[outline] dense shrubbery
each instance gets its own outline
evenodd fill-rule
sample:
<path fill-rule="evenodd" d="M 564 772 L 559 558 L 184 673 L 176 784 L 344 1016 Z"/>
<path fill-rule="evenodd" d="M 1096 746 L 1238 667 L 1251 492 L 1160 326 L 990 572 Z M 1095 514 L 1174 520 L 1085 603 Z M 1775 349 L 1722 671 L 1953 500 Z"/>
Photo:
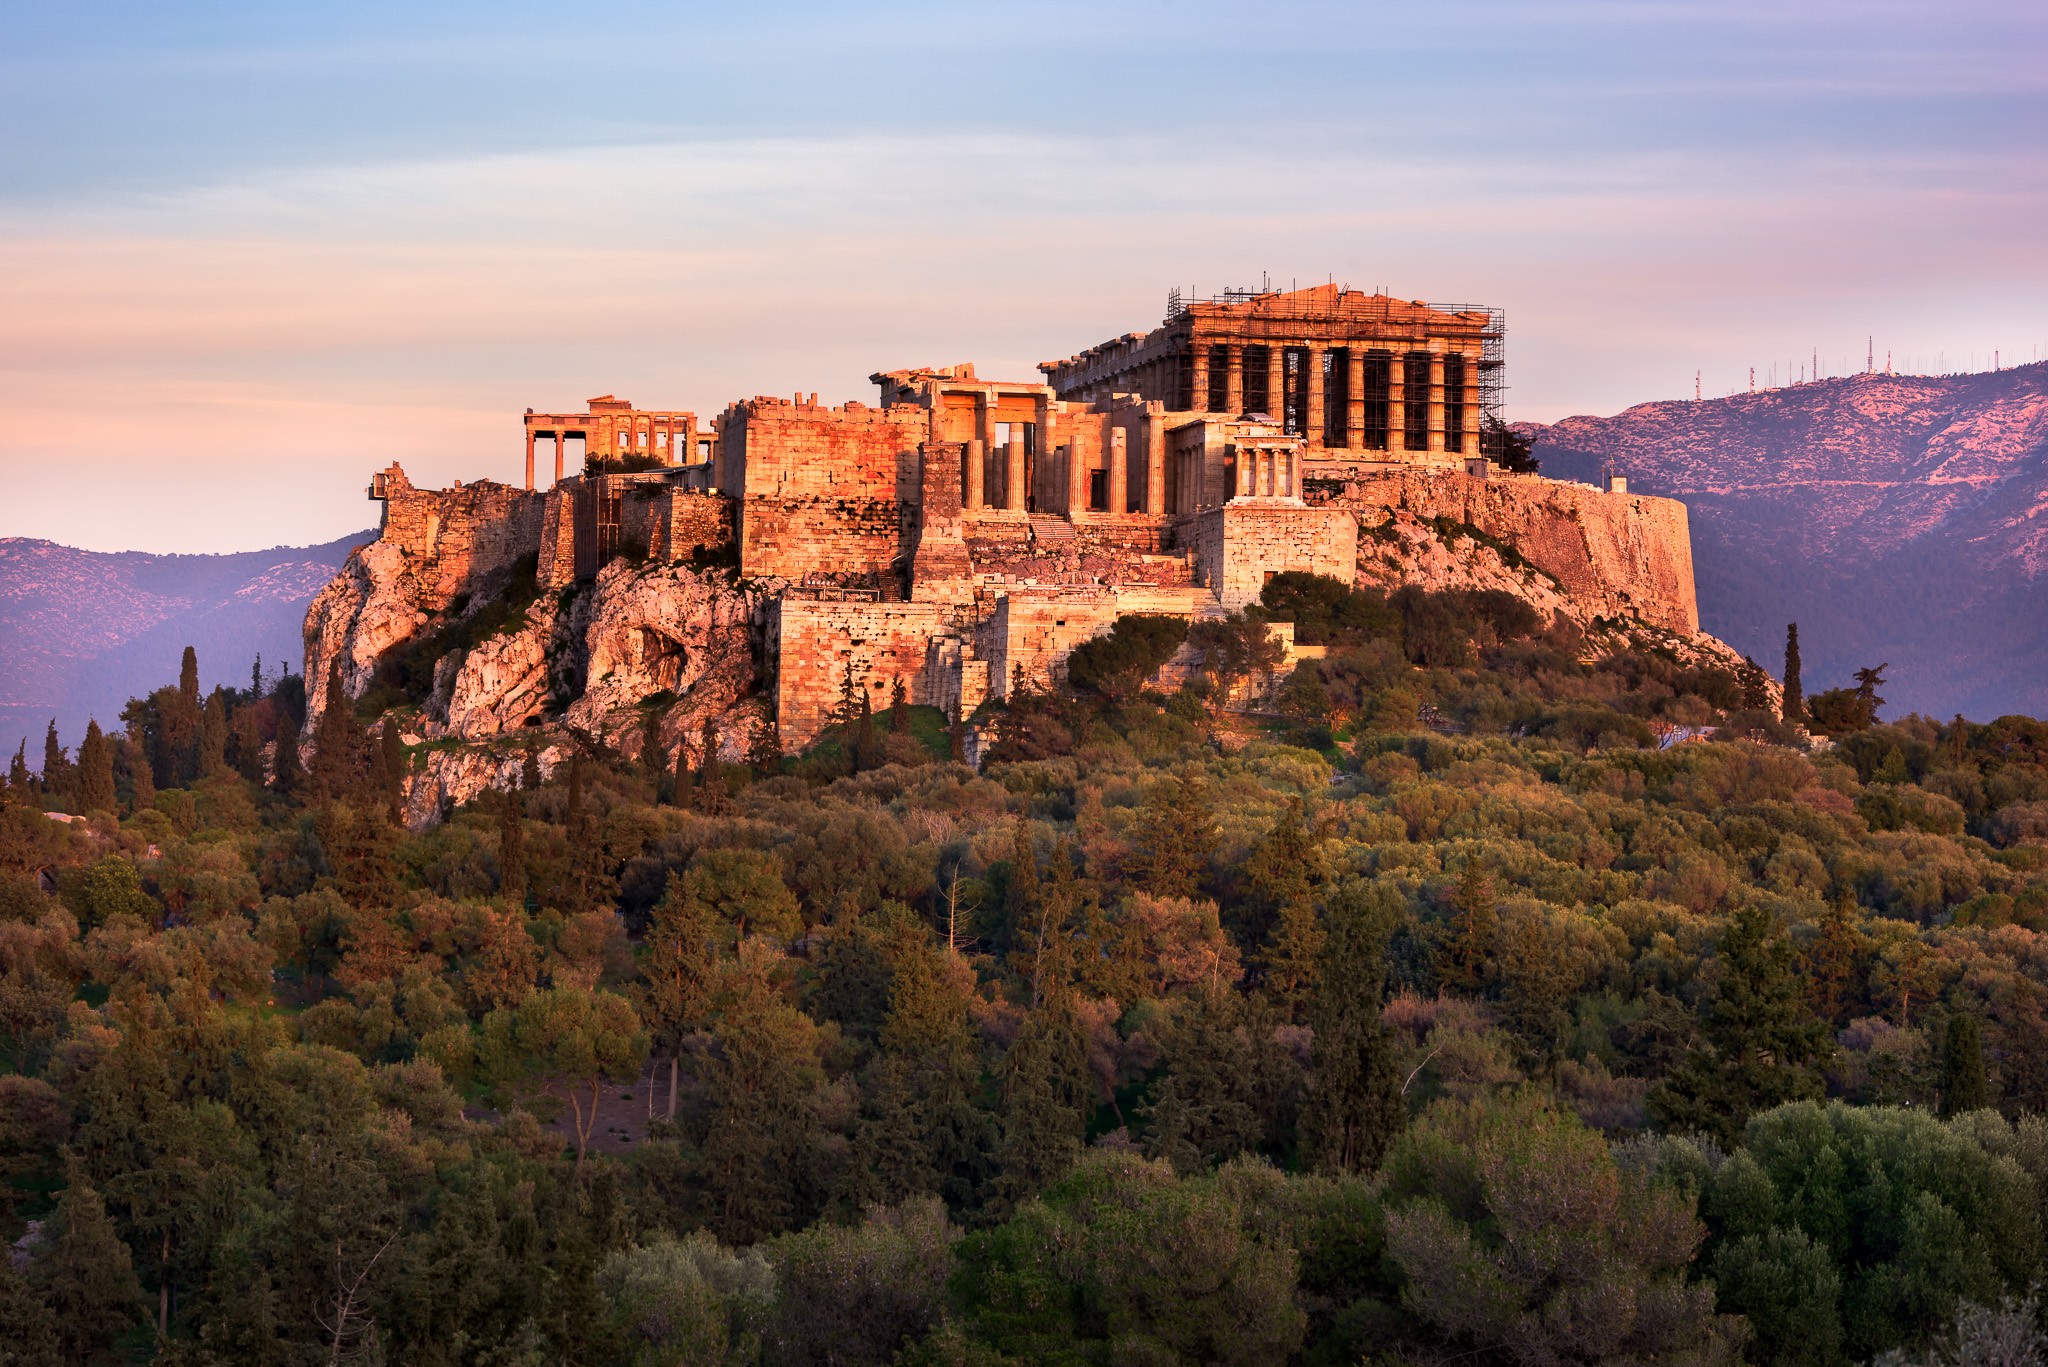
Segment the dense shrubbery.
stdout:
<path fill-rule="evenodd" d="M 307 719 L 298 682 L 200 698 L 195 673 L 130 709 L 130 729 L 12 777 L 0 813 L 0 1231 L 24 1256 L 0 1261 L 0 1355 L 25 1363 L 555 1362 L 1853 1362 L 2031 1336 L 2048 1191 L 2048 727 L 2030 720 L 1868 723 L 1809 754 L 1760 712 L 1743 680 L 1651 646 L 1607 652 L 1483 595 L 1380 597 L 1282 575 L 1262 608 L 1198 633 L 1220 672 L 1256 672 L 1265 615 L 1328 647 L 1245 713 L 1219 710 L 1227 677 L 1151 698 L 1135 687 L 1173 634 L 1136 623 L 1084 658 L 1083 692 L 1025 694 L 985 717 L 999 737 L 981 774 L 949 761 L 942 717 L 853 705 L 823 747 L 797 763 L 658 771 L 597 751 L 418 833 L 394 825 L 392 795 L 410 757 L 391 726 L 366 731 L 346 703 Z M 1656 748 L 1668 725 L 1721 722 L 1729 739 Z"/>

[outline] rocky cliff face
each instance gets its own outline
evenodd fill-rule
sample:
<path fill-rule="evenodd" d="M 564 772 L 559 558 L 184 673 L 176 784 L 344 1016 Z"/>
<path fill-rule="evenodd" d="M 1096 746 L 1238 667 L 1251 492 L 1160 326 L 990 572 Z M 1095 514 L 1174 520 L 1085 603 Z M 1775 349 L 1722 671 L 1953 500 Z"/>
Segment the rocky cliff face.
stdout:
<path fill-rule="evenodd" d="M 1808 690 L 1844 684 L 1855 667 L 1890 662 L 1889 715 L 1915 709 L 1939 715 L 2048 714 L 2048 362 L 1997 373 L 1940 377 L 1866 375 L 1708 401 L 1645 404 L 1608 418 L 1578 417 L 1526 430 L 1547 475 L 1591 479 L 1610 461 L 1641 491 L 1681 497 L 1689 506 L 1705 626 L 1776 667 L 1786 621 L 1799 621 Z"/>
<path fill-rule="evenodd" d="M 1361 523 L 1361 561 L 1367 557 L 1367 542 L 1375 542 L 1374 575 L 1427 587 L 1497 587 L 1526 596 L 1539 607 L 1585 622 L 1595 617 L 1634 617 L 1679 636 L 1699 631 L 1686 507 L 1672 499 L 1611 494 L 1581 485 L 1533 477 L 1499 476 L 1482 480 L 1455 473 L 1398 467 L 1348 480 L 1333 501 L 1358 510 Z M 1458 553 L 1460 540 L 1474 550 L 1492 550 L 1503 569 L 1535 573 L 1492 574 L 1486 584 L 1459 582 L 1459 574 L 1478 574 L 1487 557 Z M 1439 551 L 1412 533 L 1420 526 L 1435 530 Z M 1462 572 L 1451 567 L 1460 558 L 1470 563 Z"/>
<path fill-rule="evenodd" d="M 782 586 L 777 580 L 736 584 L 728 571 L 613 561 L 588 586 L 536 598 L 522 613 L 489 634 L 468 630 L 498 601 L 488 594 L 470 597 L 459 610 L 434 611 L 446 587 L 394 544 L 381 541 L 359 551 L 316 599 L 306 619 L 306 667 L 312 708 L 322 707 L 329 663 L 339 659 L 346 689 L 357 696 L 379 682 L 378 666 L 394 652 L 424 642 L 451 642 L 432 664 L 432 687 L 393 713 L 415 753 L 407 800 L 409 822 L 432 822 L 447 803 L 464 803 L 486 788 L 515 785 L 528 748 L 537 749 L 544 775 L 566 756 L 571 734 L 601 741 L 631 758 L 642 754 L 650 708 L 665 763 L 685 748 L 695 761 L 705 722 L 717 722 L 721 751 L 729 760 L 744 756 L 767 717 L 757 698 L 762 610 Z"/>

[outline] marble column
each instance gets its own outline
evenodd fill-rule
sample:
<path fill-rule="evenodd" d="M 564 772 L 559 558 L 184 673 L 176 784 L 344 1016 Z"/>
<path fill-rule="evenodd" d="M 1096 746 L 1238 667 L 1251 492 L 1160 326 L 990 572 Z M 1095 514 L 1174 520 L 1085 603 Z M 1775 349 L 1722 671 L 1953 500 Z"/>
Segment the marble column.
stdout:
<path fill-rule="evenodd" d="M 1190 391 L 1187 397 L 1187 409 L 1200 412 L 1208 411 L 1209 350 L 1206 345 L 1193 346 L 1190 361 Z"/>
<path fill-rule="evenodd" d="M 554 473 L 554 481 L 557 485 L 564 479 L 564 455 L 565 435 L 559 428 L 555 434 Z"/>
<path fill-rule="evenodd" d="M 1324 429 L 1325 389 L 1322 363 L 1327 350 L 1322 346 L 1307 347 L 1305 361 L 1307 368 L 1304 403 L 1303 435 L 1310 446 L 1323 446 L 1327 435 Z"/>
<path fill-rule="evenodd" d="M 981 439 L 972 439 L 965 443 L 965 463 L 963 496 L 963 506 L 969 510 L 978 510 L 983 506 L 985 491 L 985 447 Z"/>
<path fill-rule="evenodd" d="M 1275 423 L 1284 424 L 1285 412 L 1285 349 L 1278 345 L 1269 345 L 1267 349 L 1267 384 L 1266 407 L 1269 415 Z"/>
<path fill-rule="evenodd" d="M 1026 491 L 1026 469 L 1024 424 L 1012 422 L 1010 426 L 1011 439 L 1006 448 L 1005 476 L 1006 480 L 1005 508 L 1012 511 L 1022 511 L 1029 507 Z"/>
<path fill-rule="evenodd" d="M 1163 515 L 1165 508 L 1165 475 L 1166 467 L 1164 415 L 1162 411 L 1148 411 L 1146 425 L 1146 447 L 1147 467 L 1144 509 L 1147 514 L 1155 516 Z"/>
<path fill-rule="evenodd" d="M 1112 430 L 1108 456 L 1107 511 L 1112 514 L 1121 515 L 1128 511 L 1128 481 L 1129 459 L 1127 430 L 1119 427 Z"/>
<path fill-rule="evenodd" d="M 1345 445 L 1348 449 L 1361 449 L 1364 444 L 1364 353 L 1362 348 L 1354 346 L 1347 350 L 1347 403 Z"/>
<path fill-rule="evenodd" d="M 1462 450 L 1468 455 L 1481 455 L 1480 435 L 1481 431 L 1481 416 L 1478 385 L 1480 352 L 1476 348 L 1467 351 L 1465 359 L 1465 375 L 1464 422 L 1465 442 Z"/>
<path fill-rule="evenodd" d="M 1397 351 L 1390 354 L 1389 361 L 1388 410 L 1388 451 L 1406 450 L 1406 352 Z"/>
<path fill-rule="evenodd" d="M 1445 449 L 1444 436 L 1444 359 L 1442 351 L 1432 351 L 1430 355 L 1428 421 L 1429 442 L 1428 449 L 1433 452 L 1441 452 Z"/>
<path fill-rule="evenodd" d="M 534 487 L 535 455 L 535 434 L 530 427 L 525 432 L 525 489 L 531 491 Z"/>
<path fill-rule="evenodd" d="M 1244 350 L 1241 344 L 1231 343 L 1226 346 L 1227 367 L 1225 407 L 1228 415 L 1234 417 L 1241 415 L 1244 407 Z"/>

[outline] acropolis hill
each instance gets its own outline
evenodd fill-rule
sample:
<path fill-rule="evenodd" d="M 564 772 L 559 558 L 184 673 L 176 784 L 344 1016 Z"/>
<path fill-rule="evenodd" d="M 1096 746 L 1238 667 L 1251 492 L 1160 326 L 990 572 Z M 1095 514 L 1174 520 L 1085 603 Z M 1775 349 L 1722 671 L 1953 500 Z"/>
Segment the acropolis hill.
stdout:
<path fill-rule="evenodd" d="M 1699 633 L 1684 505 L 1500 469 L 1501 315 L 1321 286 L 1292 292 L 1243 292 L 1171 306 L 1163 324 L 1040 366 L 1041 381 L 984 379 L 968 364 L 877 372 L 875 405 L 761 397 L 731 403 L 704 431 L 690 412 L 640 410 L 608 394 L 579 411 L 525 414 L 526 488 L 484 482 L 422 491 L 395 464 L 372 480 L 384 526 L 314 601 L 306 621 L 306 676 L 321 707 L 331 661 L 352 696 L 410 676 L 411 693 L 379 692 L 379 700 L 419 708 L 406 727 L 437 742 L 408 802 L 415 820 L 515 773 L 526 737 L 571 729 L 637 752 L 651 698 L 663 747 L 694 746 L 707 719 L 736 758 L 771 724 L 784 751 L 800 751 L 818 736 L 851 685 L 883 706 L 900 680 L 909 700 L 967 719 L 1014 689 L 1059 683 L 1068 652 L 1127 613 L 1218 616 L 1252 603 L 1275 573 L 1304 570 L 1370 585 L 1505 588 L 1552 616 L 1607 630 L 1620 623 L 1717 656 L 1727 649 Z M 554 482 L 534 490 L 536 451 L 552 446 Z M 583 473 L 563 473 L 568 442 L 582 445 Z"/>

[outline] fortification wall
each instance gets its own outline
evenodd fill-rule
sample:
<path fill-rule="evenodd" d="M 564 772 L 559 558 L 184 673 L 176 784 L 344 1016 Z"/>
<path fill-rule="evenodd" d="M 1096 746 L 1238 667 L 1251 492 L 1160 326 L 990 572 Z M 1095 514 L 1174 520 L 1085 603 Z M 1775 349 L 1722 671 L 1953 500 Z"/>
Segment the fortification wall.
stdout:
<path fill-rule="evenodd" d="M 925 410 L 907 407 L 877 409 L 851 403 L 838 408 L 757 398 L 729 409 L 720 417 L 719 488 L 745 500 L 738 517 L 741 569 L 747 576 L 803 579 L 821 574 L 881 573 L 908 556 L 914 534 L 921 471 L 917 449 L 930 424 Z"/>
<path fill-rule="evenodd" d="M 775 667 L 775 697 L 781 743 L 792 752 L 808 746 L 832 719 L 850 669 L 854 688 L 866 690 L 875 709 L 889 705 L 895 680 L 902 678 L 910 703 L 930 703 L 925 672 L 931 640 L 946 631 L 949 617 L 943 605 L 931 603 L 890 603 L 783 597 L 768 612 L 768 636 Z"/>
<path fill-rule="evenodd" d="M 622 544 L 645 548 L 648 558 L 663 563 L 690 558 L 695 552 L 712 552 L 733 542 L 735 519 L 733 501 L 719 493 L 678 488 L 665 482 L 657 486 L 641 486 L 627 490 L 622 503 L 620 534 Z"/>
<path fill-rule="evenodd" d="M 384 515 L 379 540 L 398 549 L 410 565 L 420 591 L 418 606 L 429 612 L 444 609 L 457 595 L 469 592 L 481 578 L 504 569 L 535 549 L 543 518 L 543 499 L 539 494 L 490 481 L 454 485 L 444 490 L 422 490 L 413 486 L 396 463 L 377 476 L 375 488 L 384 496 Z"/>
<path fill-rule="evenodd" d="M 1528 562 L 1556 579 L 1567 595 L 1607 616 L 1634 615 L 1653 625 L 1691 636 L 1699 630 L 1687 509 L 1679 501 L 1631 494 L 1610 494 L 1588 486 L 1530 476 L 1501 476 L 1479 479 L 1454 471 L 1395 467 L 1371 471 L 1353 468 L 1344 473 L 1342 489 L 1331 501 L 1351 509 L 1366 523 L 1381 522 L 1387 509 L 1400 508 L 1423 518 L 1440 517 L 1467 524 L 1515 549 Z M 1312 468 L 1309 478 L 1326 479 L 1331 476 Z"/>
<path fill-rule="evenodd" d="M 1224 608 L 1235 611 L 1258 600 L 1266 582 L 1275 574 L 1292 571 L 1320 574 L 1350 581 L 1356 572 L 1358 520 L 1348 510 L 1277 503 L 1235 502 L 1195 515 L 1182 530 L 1194 553 L 1196 580 L 1216 593 Z"/>

